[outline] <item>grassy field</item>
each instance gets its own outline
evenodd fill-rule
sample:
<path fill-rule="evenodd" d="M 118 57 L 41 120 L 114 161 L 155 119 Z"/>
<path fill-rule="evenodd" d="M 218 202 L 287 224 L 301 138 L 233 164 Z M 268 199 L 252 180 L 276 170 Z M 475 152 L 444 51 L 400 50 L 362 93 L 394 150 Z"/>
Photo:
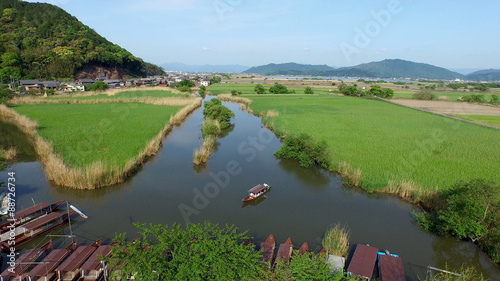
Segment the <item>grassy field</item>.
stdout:
<path fill-rule="evenodd" d="M 189 97 L 189 95 L 176 94 L 169 91 L 156 91 L 133 91 L 121 92 L 111 96 L 103 93 L 103 94 L 84 96 L 71 97 L 71 93 L 69 96 L 52 96 L 48 99 L 69 100 L 76 100 L 74 99 L 83 100 L 88 100 L 111 99 L 116 99 L 139 98 L 144 98 L 149 97 L 154 98 L 177 97 Z"/>
<path fill-rule="evenodd" d="M 264 121 L 281 134 L 298 133 L 307 133 L 317 140 L 326 140 L 330 149 L 332 165 L 338 170 L 350 170 L 350 173 L 358 173 L 361 186 L 370 191 L 380 190 L 392 183 L 418 186 L 426 190 L 446 189 L 459 180 L 478 178 L 500 181 L 500 166 L 494 165 L 500 158 L 500 146 L 494 144 L 500 143 L 500 131 L 391 104 L 382 101 L 340 96 L 300 95 L 244 95 L 253 101 L 250 106 L 254 112 L 264 114 L 271 110 L 278 112 L 278 117 L 263 117 Z"/>
<path fill-rule="evenodd" d="M 129 160 L 137 156 L 149 141 L 158 134 L 169 120 L 170 116 L 174 115 L 182 106 L 161 106 L 138 103 L 121 104 L 72 104 L 20 105 L 12 108 L 19 113 L 25 115 L 39 123 L 40 128 L 38 132 L 41 136 L 51 142 L 56 152 L 61 155 L 67 165 L 77 167 L 83 167 L 91 164 L 96 161 L 104 161 L 107 165 L 122 166 Z"/>
<path fill-rule="evenodd" d="M 443 100 L 449 100 L 456 101 L 460 98 L 466 95 L 470 95 L 472 94 L 477 95 L 481 94 L 486 96 L 486 100 L 490 99 L 491 94 L 474 93 L 466 92 L 434 92 L 436 91 L 432 92 L 436 97 L 436 99 Z M 413 99 L 413 94 L 417 93 L 417 91 L 395 91 L 393 98 L 409 99 Z"/>
<path fill-rule="evenodd" d="M 454 115 L 454 116 L 468 120 L 469 120 L 481 123 L 495 126 L 500 127 L 500 116 L 496 115 Z"/>

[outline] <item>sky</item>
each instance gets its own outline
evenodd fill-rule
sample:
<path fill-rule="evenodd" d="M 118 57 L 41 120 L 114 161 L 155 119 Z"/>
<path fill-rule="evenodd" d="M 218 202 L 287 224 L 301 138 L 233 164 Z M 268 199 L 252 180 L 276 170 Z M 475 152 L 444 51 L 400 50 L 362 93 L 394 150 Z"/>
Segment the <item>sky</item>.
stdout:
<path fill-rule="evenodd" d="M 336 67 L 350 66 L 387 59 L 401 59 L 432 64 L 450 69 L 475 69 L 500 68 L 500 19 L 498 15 L 500 0 L 473 1 L 469 0 L 305 0 L 145 0 L 51 0 L 29 2 L 45 2 L 59 6 L 112 42 L 119 45 L 144 60 L 158 65 L 169 62 L 179 62 L 195 65 L 212 64 L 216 65 L 237 64 L 248 66 L 292 62 L 307 64 L 324 64 Z"/>

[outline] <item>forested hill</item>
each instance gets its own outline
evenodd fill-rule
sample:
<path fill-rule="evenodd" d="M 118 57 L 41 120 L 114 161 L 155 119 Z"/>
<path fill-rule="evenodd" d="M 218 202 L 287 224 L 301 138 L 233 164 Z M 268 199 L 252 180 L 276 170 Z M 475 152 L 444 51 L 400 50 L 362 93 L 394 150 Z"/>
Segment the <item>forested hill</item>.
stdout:
<path fill-rule="evenodd" d="M 161 67 L 145 62 L 119 46 L 110 42 L 93 30 L 57 6 L 41 3 L 29 3 L 16 0 L 0 0 L 0 75 L 5 81 L 11 74 L 17 78 L 39 78 L 43 79 L 62 78 L 72 78 L 79 75 L 88 78 L 101 74 L 113 74 L 114 78 L 124 78 L 124 76 L 141 76 L 161 74 Z"/>

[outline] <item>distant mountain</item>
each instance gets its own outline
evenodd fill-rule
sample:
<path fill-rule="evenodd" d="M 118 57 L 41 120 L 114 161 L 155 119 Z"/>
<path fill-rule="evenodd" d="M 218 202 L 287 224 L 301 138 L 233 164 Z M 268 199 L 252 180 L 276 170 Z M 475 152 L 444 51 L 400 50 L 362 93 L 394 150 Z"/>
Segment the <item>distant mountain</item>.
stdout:
<path fill-rule="evenodd" d="M 485 70 L 482 70 L 471 73 L 465 76 L 467 80 L 482 81 L 500 81 L 500 69 L 489 69 Z"/>
<path fill-rule="evenodd" d="M 245 73 L 268 75 L 324 75 L 324 73 L 335 70 L 335 69 L 326 65 L 309 65 L 293 63 L 286 63 L 278 64 L 272 63 L 265 65 L 261 66 L 253 67 L 242 72 Z"/>
<path fill-rule="evenodd" d="M 353 68 L 365 70 L 373 73 L 382 78 L 407 78 L 416 79 L 420 78 L 427 79 L 433 79 L 452 80 L 458 78 L 464 78 L 464 75 L 439 67 L 434 66 L 429 64 L 412 62 L 399 59 L 387 59 L 382 61 L 362 64 L 351 67 Z"/>
<path fill-rule="evenodd" d="M 162 73 L 161 67 L 145 62 L 119 46 L 110 42 L 96 32 L 62 9 L 54 5 L 42 3 L 30 3 L 17 0 L 0 0 L 0 54 L 2 61 L 0 68 L 0 73 L 4 80 L 11 75 L 20 79 L 42 79 L 65 78 L 92 78 L 105 75 L 114 79 L 124 78 L 128 76 L 144 76 Z"/>
<path fill-rule="evenodd" d="M 449 70 L 465 75 L 467 75 L 476 71 L 482 70 L 479 68 L 466 68 L 452 69 L 450 68 Z"/>
<path fill-rule="evenodd" d="M 271 64 L 250 68 L 242 73 L 253 73 L 265 75 L 302 75 L 325 76 L 369 77 L 370 78 L 407 78 L 416 79 L 420 78 L 427 79 L 435 79 L 452 80 L 458 78 L 465 78 L 464 75 L 442 68 L 422 63 L 418 63 L 397 59 L 389 59 L 381 61 L 362 64 L 350 67 L 346 67 L 335 69 L 326 65 L 306 65 L 293 63 Z"/>
<path fill-rule="evenodd" d="M 178 62 L 173 62 L 171 63 L 166 63 L 161 65 L 165 71 L 172 71 L 195 72 L 201 72 L 208 73 L 206 72 L 228 73 L 239 73 L 249 68 L 248 66 L 238 65 L 207 65 L 209 64 L 201 65 L 190 65 Z"/>

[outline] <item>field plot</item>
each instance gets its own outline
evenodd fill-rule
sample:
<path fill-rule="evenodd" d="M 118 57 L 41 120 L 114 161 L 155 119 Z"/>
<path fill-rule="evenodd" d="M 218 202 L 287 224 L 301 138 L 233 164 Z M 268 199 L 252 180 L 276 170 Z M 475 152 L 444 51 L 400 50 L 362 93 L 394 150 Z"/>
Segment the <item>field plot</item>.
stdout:
<path fill-rule="evenodd" d="M 118 104 L 68 104 L 22 105 L 13 107 L 17 112 L 37 121 L 40 127 L 38 133 L 45 139 L 51 142 L 56 152 L 61 155 L 67 165 L 77 167 L 84 167 L 98 161 L 104 161 L 107 165 L 123 167 L 127 161 L 136 157 L 149 141 L 158 134 L 169 121 L 170 117 L 180 110 L 181 106 L 162 106 L 137 103 L 120 103 Z"/>
<path fill-rule="evenodd" d="M 228 84 L 215 84 L 208 87 L 207 89 L 215 95 L 231 93 L 232 89 L 243 93 L 244 94 L 256 94 L 254 89 L 257 84 L 245 83 L 230 83 Z M 311 86 L 316 94 L 328 94 L 333 93 L 334 88 L 323 88 L 319 87 Z M 305 86 L 301 87 L 291 87 L 287 86 L 288 90 L 295 91 L 296 94 L 303 94 Z M 271 86 L 270 85 L 262 84 L 267 92 Z M 282 83 L 282 81 L 273 81 L 271 82 L 277 82 Z M 270 81 L 266 81 L 269 83 Z"/>
<path fill-rule="evenodd" d="M 457 181 L 478 178 L 500 181 L 500 166 L 494 165 L 500 157 L 500 131 L 408 108 L 402 107 L 382 101 L 348 97 L 332 96 L 286 95 L 282 96 L 270 95 L 244 95 L 252 100 L 250 107 L 254 112 L 264 114 L 271 110 L 277 112 L 277 117 L 263 117 L 264 121 L 281 134 L 290 134 L 307 133 L 317 140 L 326 140 L 330 149 L 332 163 L 338 170 L 350 165 L 352 171 L 359 169 L 361 186 L 370 191 L 384 189 L 390 181 L 398 183 L 407 182 L 428 190 L 447 189 Z"/>
<path fill-rule="evenodd" d="M 453 115 L 455 116 L 464 119 L 493 126 L 500 127 L 500 115 Z"/>
<path fill-rule="evenodd" d="M 391 100 L 391 102 L 402 105 L 406 106 L 425 110 L 433 112 L 442 114 L 455 115 L 467 114 L 486 115 L 495 115 L 500 116 L 500 107 L 496 107 L 462 102 L 431 101 L 413 100 Z"/>

